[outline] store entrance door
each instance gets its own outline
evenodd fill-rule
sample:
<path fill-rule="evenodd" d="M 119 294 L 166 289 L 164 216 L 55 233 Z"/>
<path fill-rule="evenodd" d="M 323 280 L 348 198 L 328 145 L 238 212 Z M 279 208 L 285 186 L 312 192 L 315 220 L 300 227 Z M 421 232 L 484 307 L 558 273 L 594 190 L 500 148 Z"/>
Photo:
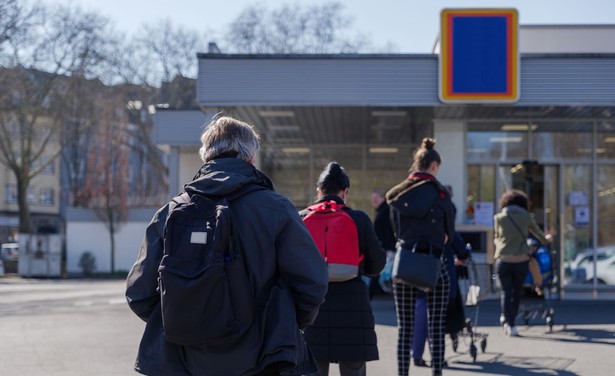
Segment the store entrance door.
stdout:
<path fill-rule="evenodd" d="M 543 232 L 549 232 L 554 235 L 558 233 L 559 225 L 559 165 L 548 165 L 540 164 L 536 161 L 524 161 L 515 165 L 502 167 L 503 178 L 503 192 L 509 188 L 523 191 L 527 194 L 529 201 L 529 210 L 533 215 L 536 222 Z M 560 269 L 560 245 L 558 241 L 559 236 L 554 236 L 554 242 L 550 244 L 551 255 L 553 268 L 553 285 L 559 293 Z"/>
<path fill-rule="evenodd" d="M 523 191 L 527 194 L 529 201 L 529 211 L 533 214 L 538 225 L 544 229 L 545 220 L 544 216 L 545 210 L 545 178 L 544 174 L 545 166 L 535 161 L 525 161 L 511 167 L 511 171 L 512 189 Z"/>

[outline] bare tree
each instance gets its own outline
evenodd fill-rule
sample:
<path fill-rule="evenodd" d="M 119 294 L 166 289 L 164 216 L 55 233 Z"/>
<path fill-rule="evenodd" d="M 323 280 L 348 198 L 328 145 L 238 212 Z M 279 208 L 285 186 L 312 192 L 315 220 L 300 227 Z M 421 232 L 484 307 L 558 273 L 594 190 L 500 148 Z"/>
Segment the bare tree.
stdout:
<path fill-rule="evenodd" d="M 63 119 L 55 110 L 62 107 L 58 105 L 65 99 L 65 95 L 73 89 L 67 77 L 77 75 L 82 77 L 95 76 L 98 65 L 104 58 L 103 52 L 108 49 L 109 41 L 106 37 L 107 20 L 96 14 L 82 12 L 79 8 L 61 6 L 54 8 L 28 8 L 21 6 L 16 14 L 16 27 L 2 43 L 0 51 L 0 87 L 11 88 L 0 92 L 0 163 L 6 165 L 14 175 L 17 185 L 20 226 L 20 233 L 32 233 L 31 216 L 26 194 L 32 179 L 60 154 L 64 140 L 59 136 L 63 127 Z M 13 5 L 7 0 L 6 4 Z M 81 127 L 74 130 L 79 132 Z"/>
<path fill-rule="evenodd" d="M 62 123 L 61 136 L 64 141 L 60 160 L 64 171 L 62 185 L 66 189 L 62 189 L 63 202 L 73 206 L 81 206 L 79 200 L 89 171 L 87 162 L 90 146 L 93 142 L 95 126 L 101 119 L 101 110 L 100 101 L 103 85 L 97 81 L 90 81 L 78 76 L 73 76 L 66 79 L 72 81 L 69 86 L 73 89 L 67 93 L 63 101 L 59 104 L 56 112 Z"/>
<path fill-rule="evenodd" d="M 128 123 L 125 118 L 125 103 L 120 95 L 109 94 L 102 107 L 101 118 L 95 129 L 94 136 L 95 141 L 90 145 L 87 161 L 88 173 L 83 186 L 76 200 L 82 204 L 92 209 L 107 228 L 109 234 L 111 246 L 110 252 L 111 272 L 115 272 L 115 256 L 116 252 L 115 235 L 125 221 L 128 210 L 128 198 L 130 190 L 129 171 L 129 142 Z"/>
<path fill-rule="evenodd" d="M 316 5 L 286 4 L 277 9 L 270 10 L 264 5 L 250 5 L 231 23 L 225 38 L 230 48 L 236 52 L 249 53 L 353 53 L 367 47 L 370 43 L 368 37 L 361 35 L 348 36 L 348 32 L 352 24 L 352 19 L 344 14 L 344 6 L 339 2 L 335 1 Z"/>
<path fill-rule="evenodd" d="M 29 22 L 33 19 L 34 14 L 39 12 L 38 8 L 27 8 L 17 0 L 0 0 L 0 52 L 4 43 L 18 36 L 29 26 Z"/>
<path fill-rule="evenodd" d="M 170 82 L 176 77 L 196 78 L 197 72 L 197 65 L 196 54 L 199 48 L 199 43 L 204 39 L 197 31 L 179 26 L 174 26 L 170 19 L 163 19 L 156 22 L 144 23 L 137 34 L 127 42 L 121 45 L 116 51 L 115 57 L 117 70 L 116 75 L 121 78 L 123 83 L 130 83 L 159 88 L 161 83 Z"/>

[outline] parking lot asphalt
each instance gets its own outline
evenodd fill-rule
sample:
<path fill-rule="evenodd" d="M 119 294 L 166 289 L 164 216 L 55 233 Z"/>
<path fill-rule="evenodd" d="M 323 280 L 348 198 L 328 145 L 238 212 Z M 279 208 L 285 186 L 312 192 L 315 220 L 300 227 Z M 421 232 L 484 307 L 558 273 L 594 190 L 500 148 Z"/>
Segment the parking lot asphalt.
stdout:
<path fill-rule="evenodd" d="M 452 342 L 447 335 L 446 356 L 448 364 L 443 373 L 447 375 L 466 375 L 470 374 L 491 375 L 611 375 L 615 373 L 615 301 L 548 301 L 524 298 L 517 323 L 520 337 L 507 337 L 499 324 L 500 309 L 498 300 L 493 299 L 480 302 L 476 306 L 466 307 L 466 317 L 472 320 L 476 337 L 473 341 L 466 331 L 462 333 L 456 351 L 453 350 Z M 380 360 L 368 363 L 368 374 L 373 376 L 396 375 L 396 350 L 397 332 L 393 298 L 389 296 L 376 296 L 372 302 L 376 320 L 380 354 Z M 410 375 L 431 375 L 431 369 L 411 366 Z M 554 324 L 551 329 L 542 315 L 552 308 Z M 477 353 L 475 361 L 470 351 L 473 342 L 476 347 Z M 483 338 L 486 346 L 483 353 L 480 345 Z M 429 363 L 429 352 L 426 348 L 425 358 Z"/>
<path fill-rule="evenodd" d="M 7 277 L 0 279 L 0 347 L 0 375 L 133 375 L 132 366 L 144 325 L 127 307 L 123 294 L 125 282 L 121 280 L 48 280 Z M 478 338 L 473 342 L 470 336 L 462 335 L 455 352 L 447 335 L 445 375 L 588 375 L 595 376 L 615 374 L 615 301 L 553 301 L 523 300 L 529 314 L 527 326 L 522 317 L 518 319 L 520 337 L 506 337 L 499 325 L 499 301 L 486 299 L 475 306 L 466 307 L 466 317 L 472 320 Z M 396 349 L 397 333 L 394 303 L 391 296 L 375 296 L 372 302 L 376 323 L 380 356 L 380 360 L 368 363 L 368 376 L 396 376 Z M 548 308 L 553 309 L 554 324 L 551 331 L 541 314 Z M 429 368 L 411 366 L 410 375 L 432 375 Z M 478 348 L 475 360 L 470 353 L 472 343 Z M 331 367 L 330 376 L 340 375 L 336 367 Z M 483 352 L 480 345 L 482 338 L 486 342 Z M 429 350 L 424 357 L 429 362 Z"/>

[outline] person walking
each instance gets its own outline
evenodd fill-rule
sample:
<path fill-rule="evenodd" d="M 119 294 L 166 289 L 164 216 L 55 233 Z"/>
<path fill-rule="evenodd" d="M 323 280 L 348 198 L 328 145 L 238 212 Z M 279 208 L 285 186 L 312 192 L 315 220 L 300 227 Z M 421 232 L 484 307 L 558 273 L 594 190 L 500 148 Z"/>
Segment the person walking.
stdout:
<path fill-rule="evenodd" d="M 494 217 L 495 268 L 502 288 L 501 301 L 501 311 L 504 319 L 503 326 L 506 336 L 519 336 L 515 321 L 518 313 L 524 279 L 528 273 L 531 251 L 526 244 L 528 233 L 534 236 L 539 242 L 547 243 L 549 238 L 540 229 L 528 211 L 528 198 L 524 192 L 517 190 L 511 190 L 504 193 L 499 201 L 500 211 Z"/>
<path fill-rule="evenodd" d="M 417 292 L 415 307 L 415 313 L 412 346 L 412 357 L 414 365 L 418 367 L 428 367 L 429 365 L 423 358 L 426 342 L 427 344 L 428 336 L 427 305 L 425 292 L 419 289 Z"/>
<path fill-rule="evenodd" d="M 157 211 L 148 227 L 137 259 L 127 277 L 126 297 L 131 310 L 146 323 L 135 366 L 137 372 L 148 375 L 302 375 L 316 371 L 316 366 L 302 335 L 302 330 L 312 323 L 325 296 L 328 281 L 326 265 L 291 201 L 275 191 L 269 178 L 253 165 L 259 145 L 259 137 L 251 125 L 229 117 L 221 117 L 215 119 L 205 127 L 201 140 L 200 156 L 204 163 L 193 180 L 184 187 L 192 198 L 196 195 L 221 198 L 243 189 L 257 187 L 246 194 L 230 201 L 232 229 L 238 237 L 245 266 L 245 273 L 254 297 L 258 297 L 251 325 L 243 335 L 230 343 L 199 345 L 181 345 L 167 341 L 162 323 L 161 298 L 158 288 L 159 269 L 165 243 L 165 221 L 169 212 L 169 203 Z M 189 242 L 207 244 L 206 232 L 192 232 Z M 187 307 L 163 307 L 180 310 Z M 210 310 L 219 310 L 220 306 L 212 306 Z"/>
<path fill-rule="evenodd" d="M 305 330 L 305 338 L 316 359 L 319 371 L 313 375 L 323 376 L 328 375 L 330 363 L 339 363 L 340 376 L 359 376 L 366 375 L 366 362 L 379 359 L 374 318 L 368 295 L 368 288 L 360 276 L 364 275 L 371 276 L 379 274 L 385 263 L 385 254 L 375 234 L 371 220 L 365 212 L 352 209 L 345 205 L 350 185 L 350 179 L 342 167 L 337 162 L 330 162 L 320 175 L 317 184 L 317 196 L 316 203 L 334 208 L 343 205 L 342 210 L 349 215 L 356 228 L 359 252 L 363 259 L 359 265 L 357 276 L 348 280 L 329 283 L 325 301 L 321 306 L 314 324 Z M 336 244 L 327 244 L 327 253 L 331 254 L 337 250 Z M 309 208 L 299 212 L 304 218 L 311 214 Z"/>
<path fill-rule="evenodd" d="M 395 245 L 395 235 L 391 224 L 390 211 L 389 207 L 384 196 L 384 191 L 380 189 L 374 189 L 371 193 L 370 198 L 371 206 L 375 209 L 374 226 L 375 233 L 387 255 L 387 259 L 392 259 L 394 255 Z M 383 293 L 391 293 L 392 289 L 390 279 L 384 279 L 382 275 L 379 277 L 370 277 L 369 282 L 369 287 L 370 299 L 375 295 Z"/>
<path fill-rule="evenodd" d="M 445 334 L 449 334 L 452 341 L 456 341 L 458 333 L 465 328 L 465 315 L 464 304 L 461 296 L 456 269 L 459 266 L 463 266 L 465 262 L 470 256 L 469 250 L 464 246 L 462 236 L 456 231 L 453 241 L 446 245 L 442 260 L 446 263 L 450 281 L 449 298 L 445 318 Z M 415 323 L 413 335 L 412 356 L 414 365 L 422 367 L 428 366 L 427 362 L 423 359 L 425 344 L 428 338 L 427 311 L 426 299 L 424 291 L 418 290 L 417 295 L 416 302 Z M 443 367 L 447 367 L 447 361 L 443 360 Z"/>
<path fill-rule="evenodd" d="M 424 138 L 419 148 L 415 151 L 409 177 L 386 193 L 386 198 L 391 208 L 397 232 L 397 253 L 402 249 L 411 249 L 417 244 L 417 251 L 428 252 L 424 245 L 431 247 L 435 256 L 440 259 L 447 243 L 454 237 L 454 219 L 452 203 L 446 188 L 436 179 L 441 163 L 440 155 L 434 148 L 435 140 L 431 138 Z M 444 358 L 444 335 L 445 317 L 449 296 L 450 282 L 446 264 L 442 262 L 436 288 L 425 293 L 428 312 L 428 330 L 430 350 L 432 357 L 432 371 L 434 375 L 441 375 Z M 399 376 L 407 376 L 409 371 L 411 355 L 416 300 L 418 288 L 395 280 L 393 288 L 398 324 L 398 338 L 397 355 Z"/>

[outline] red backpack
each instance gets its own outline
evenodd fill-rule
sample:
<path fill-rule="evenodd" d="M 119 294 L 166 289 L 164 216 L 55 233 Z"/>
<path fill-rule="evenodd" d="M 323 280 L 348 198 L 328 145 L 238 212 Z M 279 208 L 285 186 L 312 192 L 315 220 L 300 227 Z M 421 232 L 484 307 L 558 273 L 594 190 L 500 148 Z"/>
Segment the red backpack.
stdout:
<path fill-rule="evenodd" d="M 303 221 L 328 265 L 329 281 L 334 282 L 346 281 L 359 276 L 359 263 L 364 259 L 359 249 L 357 226 L 350 216 L 342 209 L 346 206 L 333 201 L 326 201 L 308 207 L 309 213 L 304 217 Z"/>

